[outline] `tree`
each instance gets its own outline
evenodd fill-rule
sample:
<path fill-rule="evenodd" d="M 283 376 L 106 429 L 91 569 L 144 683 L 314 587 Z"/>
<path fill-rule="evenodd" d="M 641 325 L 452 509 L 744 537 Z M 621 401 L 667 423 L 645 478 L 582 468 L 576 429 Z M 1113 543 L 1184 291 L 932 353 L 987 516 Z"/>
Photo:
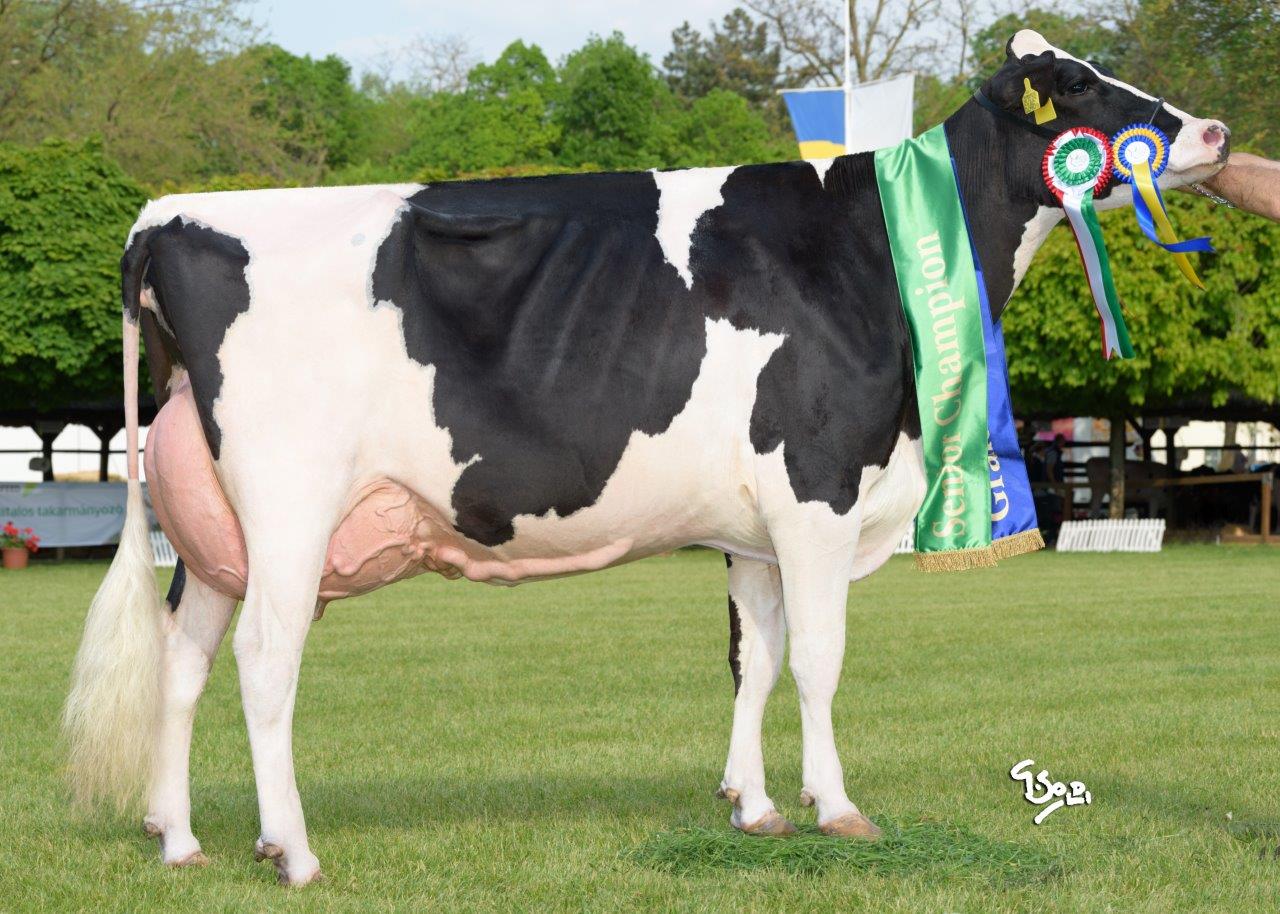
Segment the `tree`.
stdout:
<path fill-rule="evenodd" d="M 690 167 L 782 161 L 794 158 L 794 139 L 776 136 L 757 110 L 752 108 L 745 97 L 723 89 L 715 89 L 693 102 L 677 121 L 675 145 L 664 164 Z"/>
<path fill-rule="evenodd" d="M 416 91 L 423 94 L 448 93 L 458 93 L 466 89 L 468 72 L 479 62 L 467 39 L 458 35 L 431 36 L 419 35 L 409 41 L 404 52 L 410 73 L 408 83 Z"/>
<path fill-rule="evenodd" d="M 119 396 L 121 347 L 120 255 L 125 238 L 147 195 L 105 155 L 99 143 L 48 141 L 32 148 L 0 144 L 0 369 L 6 381 L 0 388 L 0 408 L 55 408 L 70 402 Z"/>
<path fill-rule="evenodd" d="M 1130 212 L 1118 211 L 1103 216 L 1103 226 L 1115 278 L 1137 354 L 1133 360 L 1104 362 L 1100 356 L 1097 320 L 1070 232 L 1055 230 L 1035 260 L 1004 316 L 1014 403 L 1016 410 L 1063 415 L 1117 415 L 1200 397 L 1220 406 L 1232 392 L 1266 402 L 1280 402 L 1280 227 L 1240 212 L 1217 208 L 1201 200 L 1172 194 L 1168 202 L 1172 220 L 1184 236 L 1213 235 L 1217 255 L 1199 255 L 1197 270 L 1208 288 L 1196 291 L 1180 277 L 1170 257 L 1141 236 Z"/>
<path fill-rule="evenodd" d="M 887 77 L 919 65 L 923 56 L 934 56 L 943 40 L 930 32 L 941 25 L 942 0 L 848 0 L 851 25 L 850 52 L 852 75 L 855 82 L 864 82 Z M 844 26 L 835 4 L 825 0 L 747 0 L 747 6 L 768 24 L 786 55 L 784 62 L 791 82 L 798 85 L 816 81 L 838 84 L 843 81 L 843 44 Z"/>
<path fill-rule="evenodd" d="M 1035 29 L 1051 43 L 1067 50 L 1075 56 L 1098 63 L 1120 74 L 1123 79 L 1134 79 L 1128 73 L 1132 69 L 1131 48 L 1126 36 L 1110 22 L 1095 15 L 1065 14 L 1052 10 L 1033 7 L 1019 13 L 1002 16 L 975 32 L 971 46 L 973 69 L 969 84 L 974 89 L 1003 65 L 1006 59 L 1006 46 L 1010 37 L 1022 28 Z"/>
<path fill-rule="evenodd" d="M 256 73 L 240 52 L 248 43 L 250 28 L 237 17 L 237 0 L 172 0 L 134 5 L 114 0 L 61 0 L 57 3 L 22 2 L 1 4 L 3 41 L 24 48 L 51 45 L 53 50 L 34 55 L 39 62 L 17 67 L 21 77 L 6 89 L 10 99 L 0 112 L 0 141 L 34 143 L 52 135 L 77 141 L 99 136 L 108 155 L 125 164 L 130 177 L 152 187 L 166 181 L 188 181 L 223 173 L 243 171 L 265 172 L 285 181 L 295 172 L 273 124 L 252 114 L 260 92 Z M 43 15 L 12 16 L 12 10 L 43 10 Z M 64 9 L 68 18 L 55 18 Z"/>
<path fill-rule="evenodd" d="M 648 167 L 661 161 L 660 151 L 670 145 L 669 127 L 660 116 L 660 111 L 672 111 L 674 100 L 646 56 L 629 46 L 617 31 L 607 38 L 593 37 L 566 58 L 560 70 L 561 89 L 553 113 L 553 122 L 560 131 L 558 160 L 566 164 L 594 163 L 606 168 Z"/>
<path fill-rule="evenodd" d="M 352 85 L 349 65 L 333 54 L 319 60 L 293 54 L 274 44 L 253 46 L 244 53 L 258 76 L 258 99 L 252 109 L 253 115 L 273 125 L 285 152 L 293 161 L 300 176 L 314 184 L 327 168 L 341 167 L 350 161 L 361 127 L 362 101 Z"/>
<path fill-rule="evenodd" d="M 550 162 L 559 130 L 549 121 L 547 101 L 533 88 L 521 88 L 500 96 L 441 93 L 423 101 L 414 112 L 413 143 L 399 160 L 406 172 L 421 180 L 438 179 L 481 169 Z"/>
<path fill-rule="evenodd" d="M 1119 25 L 1129 56 L 1118 69 L 1129 81 L 1167 96 L 1181 108 L 1202 117 L 1220 117 L 1233 129 L 1235 146 L 1247 146 L 1266 155 L 1280 155 L 1280 131 L 1276 124 L 1276 99 L 1280 97 L 1280 2 L 1269 0 L 1125 0 Z"/>
<path fill-rule="evenodd" d="M 552 121 L 551 105 L 558 92 L 556 73 L 539 47 L 518 41 L 508 46 L 493 64 L 477 64 L 467 76 L 467 90 L 454 93 L 439 92 L 418 101 L 413 110 L 411 125 L 412 142 L 398 161 L 407 172 L 421 179 L 436 179 L 489 169 L 551 164 L 560 131 Z"/>
<path fill-rule="evenodd" d="M 533 90 L 549 101 L 556 93 L 557 79 L 555 70 L 540 47 L 535 44 L 526 45 L 523 41 L 517 40 L 506 47 L 492 64 L 479 63 L 466 75 L 467 90 L 478 97 L 502 97 L 521 90 Z"/>
<path fill-rule="evenodd" d="M 691 100 L 701 98 L 714 90 L 724 90 L 742 96 L 759 109 L 776 108 L 781 51 L 770 39 L 767 24 L 754 22 L 746 11 L 739 7 L 727 14 L 718 27 L 713 21 L 706 36 L 691 27 L 687 21 L 672 33 L 672 49 L 662 60 L 670 88 L 680 97 Z"/>

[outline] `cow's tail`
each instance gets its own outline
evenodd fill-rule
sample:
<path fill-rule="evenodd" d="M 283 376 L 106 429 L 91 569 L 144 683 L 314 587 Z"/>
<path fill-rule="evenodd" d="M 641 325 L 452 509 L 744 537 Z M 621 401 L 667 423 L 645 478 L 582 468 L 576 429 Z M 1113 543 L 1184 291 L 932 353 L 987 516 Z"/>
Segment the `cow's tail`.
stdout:
<path fill-rule="evenodd" d="M 145 265 L 146 238 L 136 239 L 122 263 L 125 304 L 123 325 L 124 373 L 124 403 L 127 438 L 128 483 L 125 520 L 116 554 L 89 608 L 81 643 L 73 667 L 70 692 L 64 712 L 64 729 L 69 745 L 69 772 L 74 795 L 83 804 L 106 798 L 122 809 L 145 792 L 152 766 L 159 705 L 163 610 L 157 586 L 147 515 L 139 479 L 138 444 L 139 297 Z"/>

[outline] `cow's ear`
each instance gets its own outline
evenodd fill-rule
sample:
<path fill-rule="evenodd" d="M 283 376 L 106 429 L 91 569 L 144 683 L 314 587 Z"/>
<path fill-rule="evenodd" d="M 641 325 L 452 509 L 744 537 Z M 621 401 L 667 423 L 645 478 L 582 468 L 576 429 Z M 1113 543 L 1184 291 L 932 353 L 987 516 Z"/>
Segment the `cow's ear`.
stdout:
<path fill-rule="evenodd" d="M 1043 100 L 1053 91 L 1055 56 L 1050 50 L 1037 55 L 1027 55 L 1005 64 L 989 81 L 985 93 L 997 104 L 1006 109 L 1018 113 L 1023 113 L 1022 99 L 1025 89 L 1024 80 L 1028 80 Z"/>

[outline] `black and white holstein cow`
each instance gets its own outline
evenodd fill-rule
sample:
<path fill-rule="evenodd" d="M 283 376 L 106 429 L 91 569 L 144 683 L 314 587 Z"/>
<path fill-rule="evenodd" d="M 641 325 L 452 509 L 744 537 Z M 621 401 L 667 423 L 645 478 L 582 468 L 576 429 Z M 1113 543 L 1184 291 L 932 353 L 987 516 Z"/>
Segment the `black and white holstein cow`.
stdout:
<path fill-rule="evenodd" d="M 151 429 L 145 460 L 154 509 L 184 562 L 164 610 L 155 588 L 137 482 L 119 553 L 90 610 L 66 713 L 73 776 L 81 795 L 147 796 L 146 826 L 170 866 L 204 862 L 189 822 L 188 757 L 194 708 L 238 600 L 245 602 L 233 640 L 260 804 L 259 857 L 272 860 L 282 881 L 301 885 L 317 876 L 292 767 L 291 722 L 304 638 L 326 603 L 426 571 L 503 584 L 591 571 L 696 543 L 728 554 L 734 718 L 721 794 L 733 801 L 732 824 L 748 833 L 789 833 L 765 789 L 760 722 L 788 640 L 803 722 L 803 797 L 827 835 L 874 837 L 878 831 L 847 796 L 830 715 L 843 659 L 848 584 L 884 564 L 912 520 L 925 489 L 910 343 L 898 292 L 870 153 L 817 162 L 491 181 L 182 195 L 148 203 L 132 232 L 123 261 L 126 403 L 134 408 L 140 332 L 163 407 Z M 997 317 L 1061 212 L 1039 172 L 1047 139 L 1031 130 L 1020 106 L 1024 77 L 1057 107 L 1056 129 L 1087 125 L 1109 133 L 1151 118 L 1173 141 L 1165 188 L 1210 177 L 1225 159 L 1228 133 L 1220 122 L 1193 118 L 1023 31 L 1010 40 L 1008 60 L 981 90 L 1001 111 L 969 101 L 945 123 Z M 137 480 L 136 415 L 130 415 L 131 480 Z M 1111 187 L 1103 206 L 1127 203 L 1127 190 Z"/>

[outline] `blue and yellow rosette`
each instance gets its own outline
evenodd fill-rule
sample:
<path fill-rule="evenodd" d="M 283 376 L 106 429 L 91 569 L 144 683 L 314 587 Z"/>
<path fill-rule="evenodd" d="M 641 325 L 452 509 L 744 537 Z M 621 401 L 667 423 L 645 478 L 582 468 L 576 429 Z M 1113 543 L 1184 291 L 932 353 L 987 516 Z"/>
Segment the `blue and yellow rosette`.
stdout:
<path fill-rule="evenodd" d="M 1173 254 L 1175 262 L 1186 279 L 1198 288 L 1205 288 L 1186 255 L 1191 252 L 1213 252 L 1210 239 L 1205 237 L 1179 241 L 1170 221 L 1156 180 L 1168 166 L 1170 146 L 1167 136 L 1153 124 L 1132 124 L 1118 132 L 1112 139 L 1112 155 L 1115 174 L 1120 180 L 1133 186 L 1132 199 L 1137 220 L 1142 231 L 1151 241 Z"/>
<path fill-rule="evenodd" d="M 1048 145 L 1042 164 L 1043 175 L 1047 186 L 1062 203 L 1075 239 L 1101 326 L 1103 356 L 1108 359 L 1117 354 L 1120 358 L 1132 358 L 1134 353 L 1112 276 L 1110 264 L 1093 200 L 1096 192 L 1106 186 L 1112 174 L 1112 150 L 1107 137 L 1098 131 L 1084 127 L 1070 129 L 1060 134 Z"/>

